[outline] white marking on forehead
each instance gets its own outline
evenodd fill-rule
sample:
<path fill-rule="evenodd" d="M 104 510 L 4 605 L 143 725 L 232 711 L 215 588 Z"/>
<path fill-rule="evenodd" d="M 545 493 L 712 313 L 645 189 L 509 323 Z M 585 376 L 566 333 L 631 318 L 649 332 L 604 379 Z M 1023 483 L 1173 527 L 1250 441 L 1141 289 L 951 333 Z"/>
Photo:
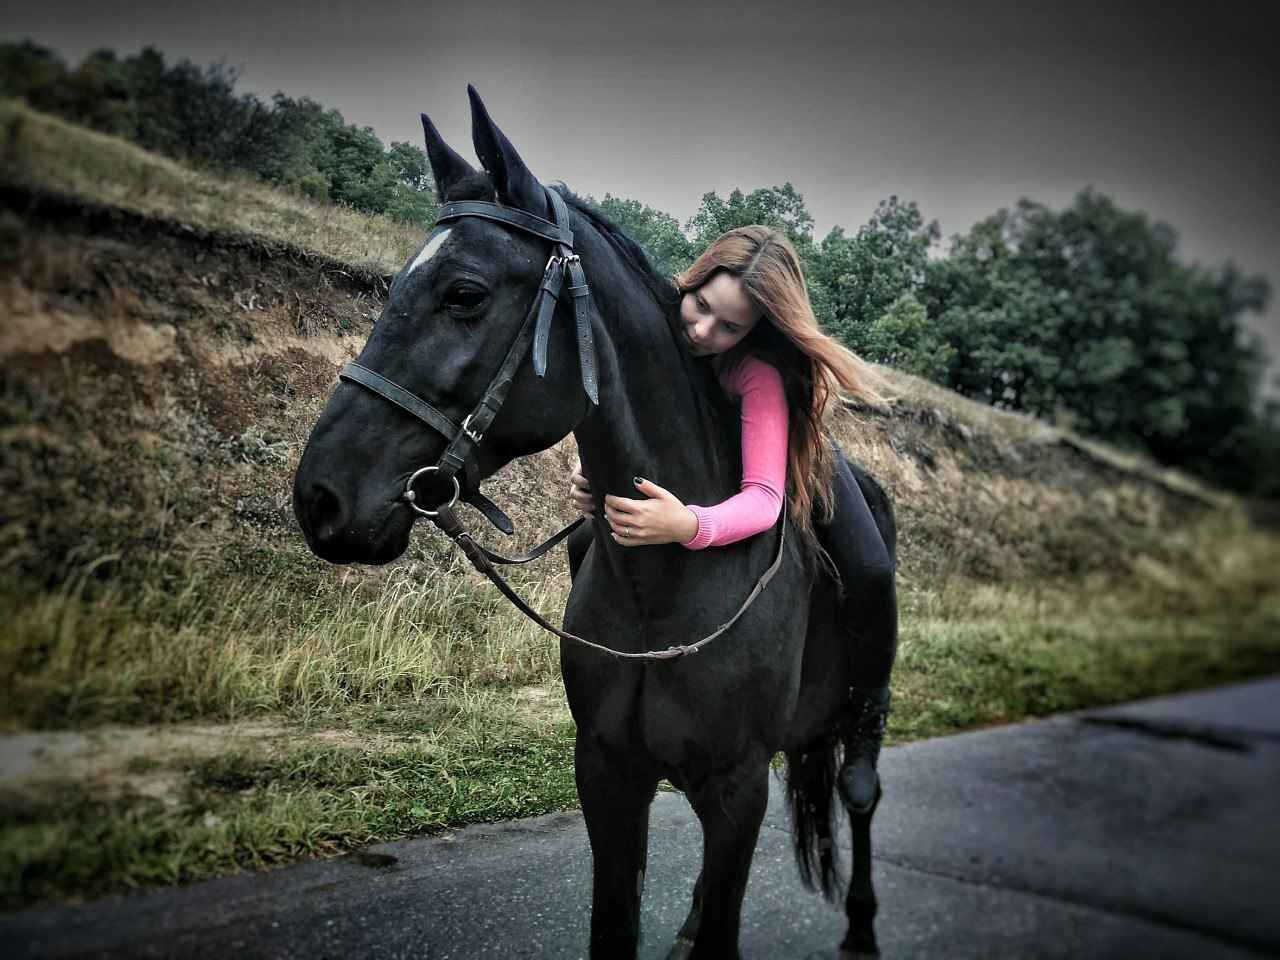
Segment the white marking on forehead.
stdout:
<path fill-rule="evenodd" d="M 421 265 L 429 260 L 437 253 L 451 233 L 451 228 L 445 228 L 444 230 L 430 239 L 422 248 L 406 271 L 406 277 Z"/>

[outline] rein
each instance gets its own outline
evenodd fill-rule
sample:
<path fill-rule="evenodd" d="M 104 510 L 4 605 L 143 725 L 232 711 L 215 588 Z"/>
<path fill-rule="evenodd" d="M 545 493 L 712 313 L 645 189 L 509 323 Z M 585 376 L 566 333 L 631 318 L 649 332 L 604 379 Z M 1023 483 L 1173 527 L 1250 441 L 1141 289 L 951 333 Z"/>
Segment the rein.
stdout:
<path fill-rule="evenodd" d="M 785 548 L 785 518 L 779 522 L 778 551 L 771 565 L 756 582 L 748 596 L 733 616 L 710 634 L 691 644 L 673 646 L 663 650 L 633 653 L 616 650 L 567 632 L 549 622 L 518 595 L 495 569 L 494 564 L 522 564 L 538 558 L 566 537 L 586 519 L 579 518 L 522 557 L 510 559 L 497 555 L 474 540 L 463 527 L 449 505 L 437 509 L 433 522 L 460 547 L 477 571 L 483 574 L 523 613 L 542 628 L 565 640 L 571 641 L 620 659 L 649 660 L 674 659 L 697 651 L 728 631 L 763 591 L 781 565 Z"/>
<path fill-rule="evenodd" d="M 516 371 L 532 345 L 534 371 L 540 377 L 545 377 L 550 323 L 567 277 L 569 294 L 573 301 L 583 388 L 593 405 L 599 405 L 597 371 L 592 327 L 593 305 L 580 259 L 573 251 L 574 235 L 569 229 L 566 203 L 555 191 L 544 187 L 555 223 L 517 209 L 485 201 L 460 201 L 442 204 L 436 224 L 469 216 L 486 219 L 551 241 L 554 245 L 535 299 L 504 361 L 474 409 L 458 425 L 420 397 L 358 362 L 349 363 L 339 374 L 340 379 L 371 391 L 443 435 L 449 443 L 437 463 L 412 472 L 399 498 L 426 517 L 459 546 L 477 571 L 483 574 L 527 617 L 556 636 L 621 659 L 654 660 L 671 659 L 694 653 L 728 631 L 760 595 L 780 567 L 785 549 L 785 513 L 780 520 L 777 555 L 735 614 L 712 633 L 691 644 L 638 653 L 623 652 L 579 637 L 554 626 L 522 599 L 499 574 L 494 564 L 524 564 L 540 557 L 574 531 L 586 518 L 579 518 L 521 557 L 509 559 L 488 550 L 467 532 L 453 510 L 462 494 L 458 473 L 469 467 L 479 476 L 472 453 L 504 403 Z M 453 490 L 448 502 L 431 511 L 418 505 L 414 485 L 420 477 L 435 474 L 451 482 Z M 478 492 L 464 498 L 507 535 L 515 531 L 512 522 L 492 501 Z"/>

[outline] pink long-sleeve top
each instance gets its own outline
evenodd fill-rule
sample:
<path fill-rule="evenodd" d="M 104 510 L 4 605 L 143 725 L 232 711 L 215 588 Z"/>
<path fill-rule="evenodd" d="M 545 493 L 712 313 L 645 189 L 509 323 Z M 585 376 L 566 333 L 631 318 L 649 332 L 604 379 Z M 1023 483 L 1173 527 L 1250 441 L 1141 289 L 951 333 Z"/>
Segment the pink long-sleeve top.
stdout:
<path fill-rule="evenodd" d="M 688 505 L 699 521 L 697 535 L 685 545 L 690 549 L 729 544 L 769 529 L 776 523 L 784 501 L 788 440 L 788 421 L 785 393 L 779 371 L 769 363 L 748 355 L 729 371 L 720 373 L 720 381 L 730 399 L 738 401 L 741 407 L 741 443 L 743 471 L 740 492 L 722 503 L 707 507 Z"/>

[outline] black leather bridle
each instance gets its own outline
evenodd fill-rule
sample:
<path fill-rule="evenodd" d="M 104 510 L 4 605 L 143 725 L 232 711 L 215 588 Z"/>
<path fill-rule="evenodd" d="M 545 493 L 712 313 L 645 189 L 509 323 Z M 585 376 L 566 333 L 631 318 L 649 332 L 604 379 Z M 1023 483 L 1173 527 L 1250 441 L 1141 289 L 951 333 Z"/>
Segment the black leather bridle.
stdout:
<path fill-rule="evenodd" d="M 567 274 L 574 310 L 583 388 L 594 406 L 599 404 L 596 359 L 592 329 L 593 305 L 579 257 L 573 253 L 574 236 L 569 229 L 567 205 L 556 191 L 543 187 L 555 219 L 554 223 L 520 210 L 485 201 L 457 201 L 441 205 L 436 224 L 471 216 L 487 219 L 551 241 L 554 245 L 535 299 L 501 367 L 475 407 L 458 426 L 419 396 L 355 361 L 340 371 L 339 379 L 364 387 L 438 431 L 449 441 L 437 464 L 420 468 L 410 476 L 400 497 L 432 522 L 460 546 L 477 571 L 483 573 L 524 614 L 555 635 L 618 658 L 644 660 L 671 659 L 695 652 L 728 631 L 750 606 L 779 569 L 785 551 L 785 519 L 781 520 L 777 554 L 771 566 L 757 581 L 736 614 L 710 634 L 693 643 L 654 651 L 629 653 L 598 644 L 555 627 L 530 606 L 501 578 L 493 564 L 524 564 L 543 555 L 585 521 L 581 517 L 526 554 L 514 559 L 500 556 L 473 540 L 453 511 L 462 490 L 457 474 L 469 466 L 479 478 L 472 452 L 504 403 L 516 371 L 532 345 L 534 370 L 539 377 L 545 376 L 550 325 Z M 435 473 L 453 483 L 453 495 L 447 503 L 430 510 L 418 505 L 414 485 L 419 477 Z M 507 535 L 513 532 L 514 526 L 496 505 L 477 491 L 466 499 Z"/>
<path fill-rule="evenodd" d="M 501 408 L 518 368 L 532 345 L 534 369 L 539 378 L 545 376 L 550 325 L 567 276 L 569 280 L 568 292 L 573 301 L 583 387 L 592 404 L 598 405 L 598 381 L 592 325 L 593 305 L 580 258 L 573 251 L 574 236 L 568 225 L 568 210 L 564 201 L 556 191 L 544 187 L 555 223 L 517 209 L 485 201 L 455 201 L 440 206 L 436 225 L 466 217 L 487 219 L 551 241 L 554 245 L 535 299 L 503 363 L 475 407 L 459 425 L 407 389 L 359 363 L 353 361 L 338 374 L 341 380 L 362 386 L 410 414 L 443 435 L 449 442 L 437 463 L 417 469 L 408 479 L 402 496 L 418 513 L 434 519 L 439 513 L 419 506 L 414 486 L 420 477 L 434 474 L 453 483 L 453 494 L 447 506 L 455 505 L 462 491 L 457 475 L 469 466 L 472 477 L 480 477 L 472 453 Z M 477 491 L 466 498 L 504 533 L 511 534 L 515 527 L 496 505 Z"/>

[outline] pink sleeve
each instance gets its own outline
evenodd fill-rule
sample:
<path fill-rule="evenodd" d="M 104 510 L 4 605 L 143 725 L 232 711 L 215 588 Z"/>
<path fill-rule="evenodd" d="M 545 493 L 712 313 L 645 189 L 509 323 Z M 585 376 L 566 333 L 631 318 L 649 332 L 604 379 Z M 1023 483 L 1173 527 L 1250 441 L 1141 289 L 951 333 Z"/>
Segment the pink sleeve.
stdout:
<path fill-rule="evenodd" d="M 769 529 L 776 523 L 784 500 L 788 442 L 788 421 L 785 394 L 780 374 L 775 367 L 754 357 L 746 357 L 723 383 L 730 395 L 738 394 L 741 399 L 741 438 L 743 473 L 740 492 L 722 503 L 708 507 L 689 505 L 698 520 L 698 533 L 686 546 L 692 549 L 729 544 Z"/>

